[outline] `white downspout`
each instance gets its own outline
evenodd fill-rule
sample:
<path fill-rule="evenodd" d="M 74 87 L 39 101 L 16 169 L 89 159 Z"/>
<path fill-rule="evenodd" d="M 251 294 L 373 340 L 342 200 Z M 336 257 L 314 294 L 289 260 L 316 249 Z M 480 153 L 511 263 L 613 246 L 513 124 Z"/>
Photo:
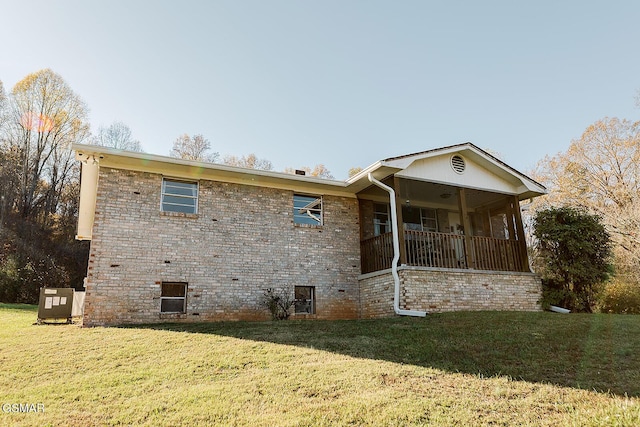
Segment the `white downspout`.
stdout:
<path fill-rule="evenodd" d="M 377 180 L 369 172 L 368 177 L 369 181 L 375 185 L 383 189 L 389 193 L 391 209 L 391 219 L 393 243 L 394 255 L 392 262 L 392 274 L 394 281 L 394 310 L 396 314 L 400 315 L 422 317 L 426 317 L 426 312 L 422 311 L 408 310 L 400 309 L 399 305 L 400 295 L 400 281 L 397 269 L 400 256 L 399 233 L 398 228 L 396 206 L 396 200 L 395 191 L 390 187 Z"/>

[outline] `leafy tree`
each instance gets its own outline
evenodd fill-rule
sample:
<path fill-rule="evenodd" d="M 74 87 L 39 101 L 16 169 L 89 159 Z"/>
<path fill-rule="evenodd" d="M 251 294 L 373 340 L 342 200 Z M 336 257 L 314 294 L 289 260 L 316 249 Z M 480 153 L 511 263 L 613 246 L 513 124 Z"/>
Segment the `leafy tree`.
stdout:
<path fill-rule="evenodd" d="M 534 177 L 546 185 L 550 194 L 535 203 L 545 206 L 560 206 L 565 205 L 582 206 L 601 217 L 603 223 L 610 234 L 614 245 L 615 261 L 618 273 L 625 275 L 635 282 L 640 284 L 640 271 L 637 267 L 640 263 L 640 123 L 614 118 L 606 118 L 589 126 L 578 140 L 573 140 L 567 152 L 543 159 L 534 173 Z"/>
<path fill-rule="evenodd" d="M 534 217 L 534 235 L 536 240 L 534 264 L 538 273 L 543 276 L 545 304 L 558 304 L 575 310 L 591 312 L 604 282 L 609 278 L 611 271 L 610 261 L 611 253 L 610 238 L 599 216 L 590 214 L 583 209 L 568 207 L 541 209 Z"/>
<path fill-rule="evenodd" d="M 219 158 L 219 153 L 215 152 L 210 152 L 211 148 L 211 144 L 202 134 L 195 135 L 191 137 L 187 134 L 183 134 L 174 141 L 170 156 L 187 160 L 190 160 L 206 162 L 214 162 Z"/>
<path fill-rule="evenodd" d="M 139 152 L 143 151 L 140 141 L 134 140 L 130 128 L 122 122 L 113 122 L 109 127 L 99 127 L 97 136 L 93 139 L 92 143 L 96 145 L 123 150 Z"/>
<path fill-rule="evenodd" d="M 321 164 L 317 164 L 313 169 L 307 166 L 299 168 L 297 169 L 305 171 L 306 175 L 320 178 L 325 179 L 334 179 L 334 177 L 331 173 L 326 167 L 325 165 Z M 283 171 L 286 173 L 294 174 L 296 169 L 292 168 L 287 168 Z"/>
<path fill-rule="evenodd" d="M 223 163 L 227 165 L 246 168 L 252 169 L 256 169 L 269 171 L 273 169 L 273 165 L 269 160 L 257 158 L 255 154 L 251 153 L 251 154 L 239 158 L 235 156 L 230 155 L 223 158 Z"/>

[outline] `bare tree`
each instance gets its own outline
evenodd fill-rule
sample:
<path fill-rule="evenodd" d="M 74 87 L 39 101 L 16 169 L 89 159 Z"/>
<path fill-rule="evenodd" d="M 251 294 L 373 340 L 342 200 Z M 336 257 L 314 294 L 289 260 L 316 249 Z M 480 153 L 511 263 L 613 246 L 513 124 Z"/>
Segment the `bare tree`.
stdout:
<path fill-rule="evenodd" d="M 206 162 L 214 162 L 219 158 L 219 153 L 215 152 L 210 152 L 211 148 L 210 142 L 200 134 L 191 137 L 187 134 L 183 134 L 174 141 L 170 156 L 187 160 L 190 160 Z"/>
<path fill-rule="evenodd" d="M 7 112 L 8 100 L 4 88 L 2 81 L 0 79 L 0 138 L 1 138 L 3 130 L 7 120 Z"/>
<path fill-rule="evenodd" d="M 299 168 L 296 170 L 301 170 L 305 172 L 306 175 L 320 178 L 325 179 L 334 179 L 334 177 L 331 173 L 326 167 L 326 166 L 322 164 L 318 164 L 312 168 L 307 166 Z M 296 169 L 292 168 L 285 168 L 284 172 L 286 173 L 295 174 Z"/>
<path fill-rule="evenodd" d="M 17 161 L 16 177 L 17 195 L 14 205 L 23 218 L 33 217 L 39 214 L 45 217 L 55 212 L 61 190 L 74 176 L 75 163 L 70 147 L 72 143 L 85 141 L 89 134 L 89 126 L 87 122 L 87 107 L 59 75 L 48 68 L 29 75 L 15 85 L 11 93 L 10 100 L 8 122 L 2 143 L 2 149 Z"/>
<path fill-rule="evenodd" d="M 133 139 L 131 130 L 124 122 L 117 121 L 106 127 L 100 127 L 96 136 L 93 140 L 92 143 L 96 145 L 129 151 L 142 152 L 142 147 L 140 141 Z"/>
<path fill-rule="evenodd" d="M 252 154 L 238 158 L 237 156 L 229 155 L 224 157 L 223 163 L 227 165 L 246 168 L 252 169 L 256 169 L 269 171 L 273 169 L 272 163 L 269 160 L 257 158 L 256 154 L 250 153 Z"/>

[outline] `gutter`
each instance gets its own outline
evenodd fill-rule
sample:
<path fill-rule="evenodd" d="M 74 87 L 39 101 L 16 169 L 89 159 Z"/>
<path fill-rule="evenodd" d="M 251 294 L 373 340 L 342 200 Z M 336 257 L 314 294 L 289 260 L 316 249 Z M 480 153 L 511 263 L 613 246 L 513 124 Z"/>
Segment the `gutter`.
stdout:
<path fill-rule="evenodd" d="M 394 255 L 392 262 L 392 274 L 394 281 L 394 312 L 398 315 L 421 317 L 426 317 L 427 312 L 421 311 L 400 309 L 399 305 L 400 293 L 400 281 L 398 273 L 398 262 L 400 257 L 399 236 L 396 207 L 396 200 L 395 191 L 390 187 L 375 179 L 371 173 L 368 173 L 368 178 L 370 182 L 388 192 L 390 198 L 392 231 Z"/>

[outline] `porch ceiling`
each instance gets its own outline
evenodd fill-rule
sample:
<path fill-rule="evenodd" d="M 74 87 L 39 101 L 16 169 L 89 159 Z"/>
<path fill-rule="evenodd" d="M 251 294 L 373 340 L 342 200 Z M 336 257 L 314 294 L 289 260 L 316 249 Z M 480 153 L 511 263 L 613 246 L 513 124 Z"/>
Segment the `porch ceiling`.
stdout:
<path fill-rule="evenodd" d="M 404 201 L 408 201 L 415 206 L 428 206 L 439 207 L 454 210 L 458 210 L 459 203 L 458 198 L 458 187 L 441 183 L 420 181 L 416 180 L 400 179 L 400 196 Z M 467 205 L 469 209 L 476 209 L 491 206 L 503 202 L 508 195 L 467 188 L 466 193 Z M 388 200 L 388 194 L 374 185 L 357 194 L 361 198 L 381 201 Z M 387 185 L 393 185 L 389 181 Z"/>

